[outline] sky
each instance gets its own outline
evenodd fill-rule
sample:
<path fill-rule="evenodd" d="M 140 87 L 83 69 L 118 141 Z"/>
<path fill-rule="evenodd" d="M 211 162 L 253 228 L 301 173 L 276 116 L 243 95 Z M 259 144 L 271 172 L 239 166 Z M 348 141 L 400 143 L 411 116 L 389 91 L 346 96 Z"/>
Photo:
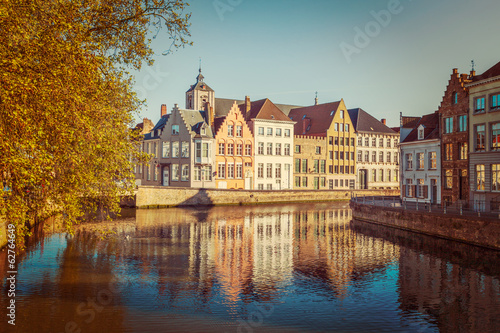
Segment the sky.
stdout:
<path fill-rule="evenodd" d="M 161 104 L 166 104 L 169 112 L 175 104 L 185 108 L 185 93 L 197 79 L 200 57 L 205 81 L 215 92 L 216 98 L 244 99 L 248 95 L 253 100 L 268 98 L 275 104 L 313 105 L 316 91 L 320 103 L 334 102 L 344 98 L 347 108 L 362 108 L 377 119 L 386 118 L 388 126 L 399 126 L 399 115 L 418 116 L 434 112 L 439 106 L 453 68 L 458 68 L 460 73 L 469 73 L 474 59 L 476 74 L 480 74 L 500 61 L 500 45 L 498 41 L 500 4 L 499 0 L 355 0 L 351 1 L 323 0 L 188 0 L 188 11 L 192 12 L 190 32 L 193 44 L 162 56 L 170 44 L 167 34 L 161 32 L 152 42 L 156 63 L 150 67 L 144 66 L 136 75 L 135 88 L 139 96 L 148 100 L 138 118 L 149 118 L 155 123 L 159 120 Z"/>

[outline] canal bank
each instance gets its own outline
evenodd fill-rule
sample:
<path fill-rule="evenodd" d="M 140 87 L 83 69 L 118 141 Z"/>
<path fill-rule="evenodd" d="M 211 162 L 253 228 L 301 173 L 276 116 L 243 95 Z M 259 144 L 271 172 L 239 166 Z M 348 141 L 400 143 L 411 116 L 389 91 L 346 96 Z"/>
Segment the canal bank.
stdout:
<path fill-rule="evenodd" d="M 399 190 L 285 190 L 281 191 L 247 190 L 207 189 L 177 188 L 168 187 L 140 186 L 136 192 L 135 201 L 135 206 L 140 209 L 149 208 L 162 208 L 182 206 L 211 206 L 234 205 L 249 205 L 283 203 L 318 202 L 341 201 L 348 200 L 353 196 L 391 196 L 399 194 Z"/>
<path fill-rule="evenodd" d="M 431 212 L 419 210 L 410 210 L 397 207 L 378 206 L 373 204 L 358 202 L 352 200 L 350 204 L 352 211 L 353 219 L 361 221 L 414 232 L 475 245 L 493 249 L 500 250 L 500 220 L 489 217 L 465 216 L 454 214 L 444 214 L 441 212 Z"/>

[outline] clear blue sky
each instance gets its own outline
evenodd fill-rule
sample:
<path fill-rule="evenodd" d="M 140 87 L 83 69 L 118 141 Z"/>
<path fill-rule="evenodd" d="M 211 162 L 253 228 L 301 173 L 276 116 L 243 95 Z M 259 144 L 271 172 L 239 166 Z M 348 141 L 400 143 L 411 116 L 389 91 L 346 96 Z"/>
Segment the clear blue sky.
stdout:
<path fill-rule="evenodd" d="M 474 58 L 478 75 L 500 61 L 500 45 L 498 41 L 500 4 L 499 0 L 390 0 L 339 1 L 271 0 L 188 0 L 192 14 L 191 39 L 194 44 L 166 56 L 160 54 L 169 47 L 168 38 L 160 33 L 152 45 L 157 55 L 155 65 L 136 74 L 136 88 L 140 96 L 147 99 L 148 104 L 139 115 L 155 122 L 160 118 L 160 104 L 166 104 L 169 112 L 175 103 L 184 108 L 184 92 L 195 83 L 201 56 L 205 82 L 215 90 L 216 97 L 242 99 L 248 94 L 252 100 L 267 98 L 276 103 L 304 105 L 313 105 L 316 90 L 321 104 L 343 98 L 348 108 L 360 107 L 377 118 L 387 118 L 390 126 L 399 126 L 399 113 L 417 116 L 435 111 L 441 102 L 442 96 L 453 68 L 458 68 L 461 73 L 469 73 Z M 358 30 L 370 32 L 369 41 L 355 40 Z M 382 24 L 378 23 L 372 13 L 382 11 L 392 13 L 382 17 Z M 225 4 L 217 10 L 215 4 Z"/>

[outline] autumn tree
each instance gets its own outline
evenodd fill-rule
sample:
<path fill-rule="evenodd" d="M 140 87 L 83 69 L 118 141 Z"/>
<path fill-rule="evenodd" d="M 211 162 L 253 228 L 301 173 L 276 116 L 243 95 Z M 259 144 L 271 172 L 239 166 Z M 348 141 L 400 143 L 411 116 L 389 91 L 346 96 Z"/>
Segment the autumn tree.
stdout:
<path fill-rule="evenodd" d="M 142 103 L 133 91 L 133 77 L 128 71 L 132 69 L 139 70 L 143 64 L 152 65 L 154 53 L 151 48 L 151 36 L 164 33 L 170 36 L 171 50 L 188 45 L 190 14 L 184 14 L 187 4 L 181 0 L 0 0 L 0 176 L 3 183 L 2 199 L 0 199 L 0 218 L 16 225 L 19 236 L 25 235 L 33 222 L 54 213 L 61 213 L 68 228 L 89 208 L 95 208 L 96 204 L 117 211 L 120 196 L 128 194 L 133 187 L 132 162 L 144 158 L 137 150 L 138 133 L 131 131 L 134 119 Z"/>

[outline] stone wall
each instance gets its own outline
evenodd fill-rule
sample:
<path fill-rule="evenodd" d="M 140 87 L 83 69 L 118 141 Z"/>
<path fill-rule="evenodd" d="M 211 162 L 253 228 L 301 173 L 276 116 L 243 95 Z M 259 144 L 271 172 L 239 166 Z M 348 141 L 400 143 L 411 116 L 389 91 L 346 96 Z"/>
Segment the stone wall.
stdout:
<path fill-rule="evenodd" d="M 217 205 L 247 205 L 269 203 L 312 202 L 350 200 L 351 195 L 360 196 L 396 196 L 400 194 L 398 190 L 295 190 L 270 191 L 248 190 L 203 189 L 193 189 L 164 187 L 140 186 L 136 193 L 136 207 L 141 208 L 173 207 L 178 206 Z"/>
<path fill-rule="evenodd" d="M 454 240 L 476 245 L 490 248 L 500 250 L 500 220 L 491 218 L 463 216 L 451 214 L 445 215 L 438 213 L 405 210 L 386 207 L 379 207 L 351 202 L 351 207 L 353 211 L 353 218 L 357 220 L 420 233 L 447 239 Z"/>

